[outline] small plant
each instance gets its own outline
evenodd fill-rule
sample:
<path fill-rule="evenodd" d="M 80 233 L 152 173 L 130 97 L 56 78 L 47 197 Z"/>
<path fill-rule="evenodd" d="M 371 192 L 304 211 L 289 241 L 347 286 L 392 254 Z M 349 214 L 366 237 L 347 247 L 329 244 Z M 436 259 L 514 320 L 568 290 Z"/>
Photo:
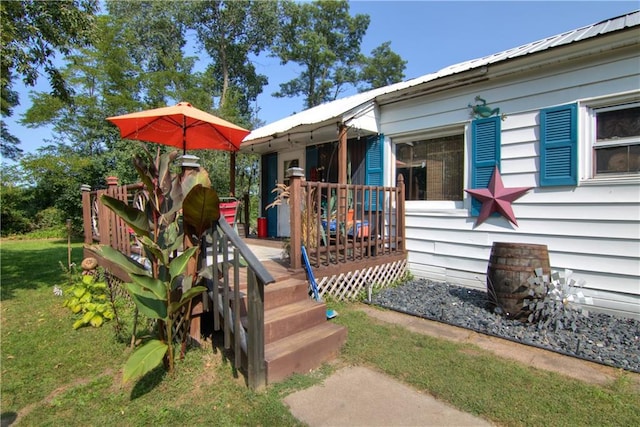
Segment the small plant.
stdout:
<path fill-rule="evenodd" d="M 533 276 L 528 279 L 530 296 L 542 295 L 542 298 L 526 298 L 523 303 L 523 307 L 531 311 L 528 318 L 529 323 L 537 323 L 538 330 L 546 330 L 552 327 L 554 330 L 561 329 L 570 329 L 575 333 L 577 329 L 576 320 L 580 315 L 588 316 L 588 310 L 583 305 L 593 305 L 592 297 L 586 297 L 581 289 L 586 282 L 582 281 L 577 282 L 571 278 L 573 272 L 566 269 L 564 278 L 557 272 L 553 272 L 551 276 L 544 275 L 541 268 L 536 268 Z"/>
<path fill-rule="evenodd" d="M 309 248 L 317 246 L 317 237 L 318 233 L 316 217 L 317 210 L 316 195 L 317 188 L 311 188 L 310 197 L 306 197 L 306 189 L 301 192 L 302 200 L 302 209 L 301 213 L 302 235 L 301 233 L 302 244 Z M 277 183 L 275 188 L 272 189 L 272 193 L 276 193 L 274 200 L 271 204 L 267 205 L 266 209 L 276 208 L 286 202 L 287 206 L 290 202 L 290 186 L 282 183 Z M 283 255 L 290 258 L 290 249 L 291 247 L 289 239 L 283 243 Z M 311 209 L 311 220 L 308 224 L 308 217 L 306 213 L 308 208 Z M 311 206 L 306 205 L 306 200 L 310 200 Z M 323 233 L 322 228 L 319 233 Z M 323 235 L 323 240 L 326 240 Z"/>
<path fill-rule="evenodd" d="M 115 315 L 108 293 L 108 286 L 102 274 L 90 275 L 77 275 L 65 292 L 66 298 L 62 306 L 69 308 L 72 313 L 81 316 L 73 324 L 73 328 L 76 329 L 86 326 L 100 327 L 106 321 L 113 319 Z"/>

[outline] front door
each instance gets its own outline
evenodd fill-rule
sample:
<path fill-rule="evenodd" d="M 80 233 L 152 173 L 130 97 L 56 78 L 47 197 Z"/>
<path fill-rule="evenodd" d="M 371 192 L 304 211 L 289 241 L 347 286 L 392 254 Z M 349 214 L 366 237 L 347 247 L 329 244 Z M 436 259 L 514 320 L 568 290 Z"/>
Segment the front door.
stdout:
<path fill-rule="evenodd" d="M 270 237 L 276 237 L 278 221 L 277 208 L 266 209 L 266 206 L 273 202 L 275 200 L 277 193 L 271 191 L 277 185 L 278 171 L 278 158 L 277 153 L 271 153 L 263 156 L 262 161 L 262 192 L 261 196 L 262 202 L 262 211 L 267 220 L 267 235 Z"/>

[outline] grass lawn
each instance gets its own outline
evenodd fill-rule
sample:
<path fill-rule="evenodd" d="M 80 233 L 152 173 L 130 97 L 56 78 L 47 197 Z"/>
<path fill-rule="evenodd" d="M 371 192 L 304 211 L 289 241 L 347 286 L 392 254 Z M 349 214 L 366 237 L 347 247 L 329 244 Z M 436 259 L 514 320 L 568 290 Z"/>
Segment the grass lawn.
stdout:
<path fill-rule="evenodd" d="M 191 349 L 184 360 L 177 362 L 175 376 L 167 377 L 162 370 L 156 370 L 139 381 L 123 384 L 121 368 L 128 355 L 128 344 L 116 340 L 113 327 L 109 322 L 100 328 L 72 329 L 73 318 L 69 311 L 62 307 L 63 298 L 53 295 L 53 285 L 65 286 L 68 279 L 59 264 L 67 262 L 67 241 L 46 240 L 26 241 L 0 242 L 1 282 L 1 407 L 3 424 L 17 417 L 20 425 L 249 425 L 278 426 L 300 425 L 281 401 L 287 394 L 317 383 L 330 374 L 333 368 L 326 366 L 310 375 L 297 375 L 260 393 L 248 390 L 242 376 L 237 376 L 228 360 L 215 348 Z M 633 389 L 622 373 L 618 381 L 605 387 L 591 385 L 501 359 L 477 348 L 415 334 L 398 327 L 378 324 L 358 310 L 357 304 L 334 304 L 340 315 L 335 321 L 349 327 L 349 338 L 341 356 L 341 364 L 368 366 L 388 374 L 454 405 L 500 425 L 640 425 L 640 393 Z M 77 265 L 81 260 L 81 244 L 73 244 L 72 258 Z"/>

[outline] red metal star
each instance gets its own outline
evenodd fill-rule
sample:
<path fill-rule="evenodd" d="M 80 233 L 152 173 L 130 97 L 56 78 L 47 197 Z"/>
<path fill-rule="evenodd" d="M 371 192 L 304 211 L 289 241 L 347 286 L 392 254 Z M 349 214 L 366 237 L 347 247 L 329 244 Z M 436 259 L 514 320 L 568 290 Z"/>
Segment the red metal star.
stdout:
<path fill-rule="evenodd" d="M 482 224 L 493 212 L 498 212 L 517 226 L 517 222 L 511 206 L 511 203 L 523 195 L 533 187 L 505 188 L 499 170 L 496 166 L 488 187 L 485 189 L 469 189 L 463 190 L 475 197 L 482 202 L 482 207 L 475 226 Z"/>

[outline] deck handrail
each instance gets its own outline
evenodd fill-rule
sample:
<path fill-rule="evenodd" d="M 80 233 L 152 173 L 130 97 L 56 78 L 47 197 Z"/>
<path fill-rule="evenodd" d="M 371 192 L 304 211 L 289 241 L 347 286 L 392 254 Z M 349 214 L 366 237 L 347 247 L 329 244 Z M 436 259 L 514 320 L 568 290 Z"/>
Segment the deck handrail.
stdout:
<path fill-rule="evenodd" d="M 237 233 L 224 218 L 220 218 L 212 228 L 211 251 L 212 259 L 211 263 L 213 288 L 209 294 L 213 302 L 214 330 L 224 329 L 224 345 L 227 349 L 231 348 L 231 333 L 235 339 L 233 345 L 234 351 L 236 368 L 242 365 L 241 357 L 243 350 L 247 356 L 247 370 L 249 386 L 254 389 L 260 389 L 266 385 L 266 372 L 264 346 L 264 287 L 276 281 L 273 277 Z M 240 257 L 245 261 L 247 270 L 247 309 L 248 321 L 246 334 L 240 320 L 240 283 L 239 276 Z M 222 251 L 222 262 L 218 260 L 219 247 Z M 228 256 L 230 247 L 233 251 L 233 257 Z M 222 281 L 222 295 L 218 285 Z M 229 268 L 233 268 L 233 275 L 229 274 Z M 224 319 L 222 327 L 219 322 L 220 318 Z M 234 283 L 229 283 L 232 276 Z M 221 272 L 223 277 L 218 277 Z M 206 247 L 203 253 L 207 253 Z"/>
<path fill-rule="evenodd" d="M 291 175 L 289 188 L 291 264 L 293 270 L 301 268 L 301 244 L 304 243 L 311 259 L 311 266 L 318 267 L 373 258 L 390 254 L 405 253 L 404 182 L 402 175 L 398 176 L 397 187 L 327 183 L 323 182 L 304 181 L 301 176 Z M 331 207 L 330 199 L 336 202 Z"/>

